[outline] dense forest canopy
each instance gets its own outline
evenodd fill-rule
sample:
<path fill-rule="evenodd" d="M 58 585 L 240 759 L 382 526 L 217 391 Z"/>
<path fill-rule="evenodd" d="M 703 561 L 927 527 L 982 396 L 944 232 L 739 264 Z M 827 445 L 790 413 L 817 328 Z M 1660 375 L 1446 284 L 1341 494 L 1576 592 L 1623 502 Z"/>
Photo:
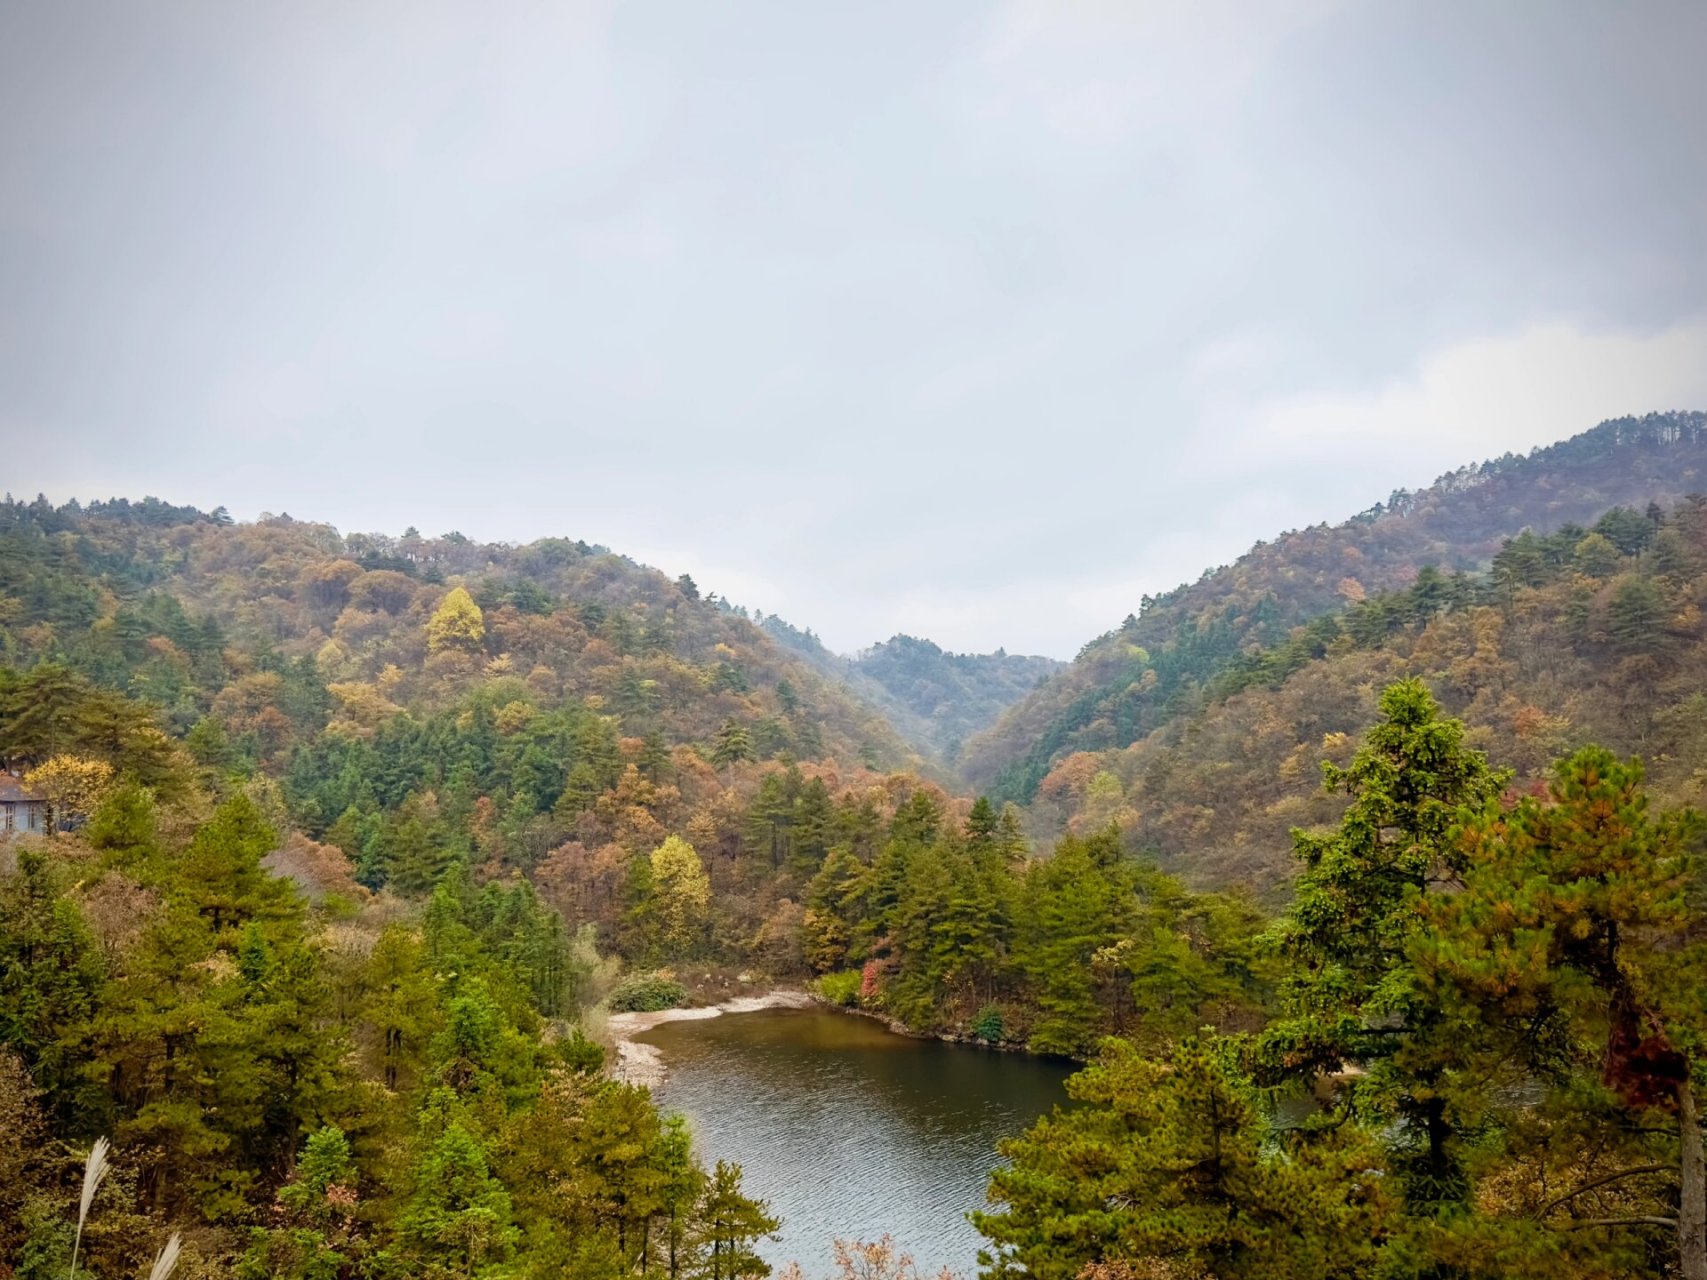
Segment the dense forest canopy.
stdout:
<path fill-rule="evenodd" d="M 1155 1049 L 1117 1038 L 1068 1087 L 1080 1105 L 1056 1113 L 1004 1148 L 1012 1163 L 992 1176 L 993 1209 L 977 1219 L 991 1241 L 988 1275 L 1066 1280 L 1081 1276 L 1287 1280 L 1368 1277 L 1700 1277 L 1707 1274 L 1707 1171 L 1697 1097 L 1702 1084 L 1702 821 L 1695 811 L 1656 811 L 1639 765 L 1592 746 L 1555 763 L 1543 788 L 1518 797 L 1417 679 L 1388 686 L 1362 747 L 1326 781 L 1347 803 L 1338 825 L 1293 836 L 1300 871 L 1294 901 L 1261 937 L 1277 975 L 1259 1030 L 1229 1034 L 1206 1026 Z"/>
<path fill-rule="evenodd" d="M 247 524 L 153 502 L 52 506 L 39 500 L 0 506 L 0 591 L 8 600 L 2 653 L 15 665 L 48 659 L 62 660 L 108 688 L 133 683 L 185 730 L 223 694 L 256 728 L 255 748 L 276 753 L 288 745 L 291 729 L 272 715 L 266 689 L 317 675 L 325 703 L 371 728 L 390 706 L 433 704 L 477 675 L 510 677 L 537 702 L 590 702 L 632 736 L 707 743 L 727 720 L 745 727 L 760 758 L 829 756 L 881 765 L 907 764 L 913 756 L 880 718 L 822 681 L 743 618 L 701 596 L 690 579 L 674 581 L 597 546 L 548 538 L 522 547 L 477 544 L 454 532 L 438 538 L 350 534 L 281 516 Z"/>
<path fill-rule="evenodd" d="M 1015 813 L 952 795 L 919 774 L 877 767 L 908 756 L 880 722 L 723 605 L 597 549 L 564 542 L 484 549 L 459 538 L 362 539 L 280 516 L 250 525 L 154 503 L 53 507 L 41 501 L 0 507 L 0 757 L 51 804 L 54 837 L 7 844 L 0 879 L 0 1002 L 9 1210 L 2 1248 L 19 1273 L 136 1271 L 177 1231 L 182 1275 L 759 1275 L 753 1244 L 775 1226 L 729 1166 L 703 1166 L 642 1090 L 601 1076 L 603 1010 L 659 1008 L 685 998 L 684 985 L 748 969 L 928 1029 L 1083 1056 L 1103 1033 L 1247 1021 L 1264 985 L 1245 952 L 1259 919 L 1243 899 L 1194 894 L 1130 858 L 1113 833 L 1063 844 L 1052 859 L 1032 859 Z M 77 1220 L 77 1157 L 103 1136 L 113 1140 L 109 1189 Z"/>
<path fill-rule="evenodd" d="M 1694 495 L 1671 508 L 1614 508 L 1589 527 L 1568 523 L 1544 538 L 1525 532 L 1496 553 L 1485 572 L 1446 574 L 1426 565 L 1405 588 L 1366 596 L 1297 628 L 1273 646 L 1250 646 L 1193 689 L 1190 707 L 1125 747 L 1067 754 L 1045 775 L 1031 812 L 1035 830 L 1096 830 L 1113 822 L 1135 846 L 1201 883 L 1240 882 L 1280 892 L 1292 870 L 1284 853 L 1288 829 L 1333 820 L 1334 800 L 1314 790 L 1316 761 L 1347 759 L 1384 683 L 1410 675 L 1423 676 L 1470 729 L 1472 742 L 1515 768 L 1525 784 L 1538 784 L 1555 756 L 1592 741 L 1648 760 L 1648 785 L 1667 803 L 1702 803 L 1707 782 L 1707 631 L 1707 502 Z"/>

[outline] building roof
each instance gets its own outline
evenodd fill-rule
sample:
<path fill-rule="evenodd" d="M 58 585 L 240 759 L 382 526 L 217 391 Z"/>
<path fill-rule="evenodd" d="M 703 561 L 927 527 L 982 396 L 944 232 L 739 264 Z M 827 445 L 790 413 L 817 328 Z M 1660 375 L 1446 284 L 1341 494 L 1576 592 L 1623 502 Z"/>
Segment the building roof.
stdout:
<path fill-rule="evenodd" d="M 25 789 L 18 778 L 8 773 L 0 772 L 0 803 L 37 802 L 45 802 L 46 797 Z"/>

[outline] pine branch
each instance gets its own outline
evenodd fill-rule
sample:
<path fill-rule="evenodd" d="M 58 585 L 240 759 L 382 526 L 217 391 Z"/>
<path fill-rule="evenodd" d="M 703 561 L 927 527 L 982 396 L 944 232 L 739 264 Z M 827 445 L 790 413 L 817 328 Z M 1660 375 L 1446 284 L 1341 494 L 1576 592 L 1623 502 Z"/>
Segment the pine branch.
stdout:
<path fill-rule="evenodd" d="M 1668 1171 L 1672 1166 L 1662 1163 L 1631 1167 L 1617 1171 L 1592 1180 L 1554 1199 L 1542 1207 L 1535 1215 L 1538 1219 L 1545 1218 L 1552 1210 L 1589 1191 L 1616 1181 L 1629 1177 Z"/>

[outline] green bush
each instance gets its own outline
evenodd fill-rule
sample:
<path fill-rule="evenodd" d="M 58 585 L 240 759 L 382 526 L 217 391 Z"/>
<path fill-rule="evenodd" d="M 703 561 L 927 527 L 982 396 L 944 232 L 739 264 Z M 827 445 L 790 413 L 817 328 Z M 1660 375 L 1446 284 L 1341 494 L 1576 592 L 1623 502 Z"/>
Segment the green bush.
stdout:
<path fill-rule="evenodd" d="M 813 989 L 820 998 L 834 1005 L 848 1007 L 855 1006 L 859 1003 L 862 975 L 857 969 L 823 975 L 814 981 Z"/>
<path fill-rule="evenodd" d="M 972 1037 L 987 1043 L 996 1043 L 1002 1040 L 1005 1028 L 1004 1020 L 1001 1010 L 994 1006 L 987 1006 L 980 1010 L 971 1028 Z"/>
<path fill-rule="evenodd" d="M 605 1056 L 603 1048 L 584 1033 L 580 1026 L 574 1026 L 568 1036 L 555 1042 L 554 1047 L 562 1062 L 575 1072 L 594 1076 L 602 1070 Z"/>
<path fill-rule="evenodd" d="M 687 999 L 687 992 L 679 982 L 656 974 L 644 974 L 626 979 L 613 989 L 606 1004 L 611 1012 L 654 1012 L 678 1007 Z"/>

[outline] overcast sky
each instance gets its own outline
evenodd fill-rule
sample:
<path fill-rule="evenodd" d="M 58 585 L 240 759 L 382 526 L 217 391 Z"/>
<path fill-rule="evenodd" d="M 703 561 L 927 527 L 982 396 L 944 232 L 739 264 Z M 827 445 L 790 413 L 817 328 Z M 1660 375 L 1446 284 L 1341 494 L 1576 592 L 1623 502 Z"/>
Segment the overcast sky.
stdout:
<path fill-rule="evenodd" d="M 872 3 L 110 4 L 15 0 L 0 18 L 0 488 L 59 499 L 127 495 L 325 520 L 346 531 L 458 530 L 480 539 L 587 538 L 816 631 L 843 651 L 907 630 L 954 648 L 1071 654 L 1138 603 L 1282 530 L 1347 515 L 1464 462 L 1569 436 L 1611 415 L 1707 405 L 1707 3 L 1501 2 Z"/>

